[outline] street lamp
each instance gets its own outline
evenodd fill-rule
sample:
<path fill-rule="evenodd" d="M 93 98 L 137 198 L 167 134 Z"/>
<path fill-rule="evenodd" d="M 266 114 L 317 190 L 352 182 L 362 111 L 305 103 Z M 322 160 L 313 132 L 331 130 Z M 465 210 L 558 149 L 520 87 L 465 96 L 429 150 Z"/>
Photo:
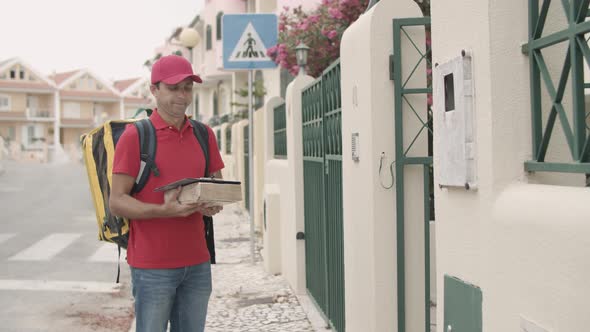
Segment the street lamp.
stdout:
<path fill-rule="evenodd" d="M 188 48 L 191 53 L 190 58 L 192 62 L 192 49 L 199 43 L 200 39 L 199 33 L 195 29 L 188 27 L 184 27 L 186 28 L 183 28 L 179 35 L 179 40 L 183 46 Z"/>
<path fill-rule="evenodd" d="M 193 62 L 193 49 L 200 41 L 200 37 L 198 32 L 195 29 L 188 27 L 183 28 L 178 37 L 181 44 L 189 50 L 189 60 L 192 66 Z M 193 102 L 192 109 L 193 117 L 195 120 L 197 116 L 196 111 L 195 99 L 193 93 Z"/>
<path fill-rule="evenodd" d="M 296 51 L 296 56 L 297 64 L 299 67 L 299 71 L 298 75 L 305 75 L 306 73 L 305 68 L 307 65 L 307 59 L 308 55 L 309 47 L 302 42 L 300 42 L 295 49 Z"/>

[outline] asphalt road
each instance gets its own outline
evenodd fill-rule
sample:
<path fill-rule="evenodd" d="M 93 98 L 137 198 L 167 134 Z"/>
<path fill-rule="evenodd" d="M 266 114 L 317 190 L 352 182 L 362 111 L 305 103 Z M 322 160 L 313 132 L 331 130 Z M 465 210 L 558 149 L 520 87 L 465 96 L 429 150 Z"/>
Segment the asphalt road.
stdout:
<path fill-rule="evenodd" d="M 133 317 L 129 270 L 122 253 L 121 262 L 121 284 L 115 284 L 117 269 L 117 255 L 116 246 L 98 241 L 96 221 L 84 165 L 78 164 L 49 165 L 45 164 L 22 163 L 4 160 L 3 165 L 4 171 L 0 177 L 0 331 L 128 331 Z"/>

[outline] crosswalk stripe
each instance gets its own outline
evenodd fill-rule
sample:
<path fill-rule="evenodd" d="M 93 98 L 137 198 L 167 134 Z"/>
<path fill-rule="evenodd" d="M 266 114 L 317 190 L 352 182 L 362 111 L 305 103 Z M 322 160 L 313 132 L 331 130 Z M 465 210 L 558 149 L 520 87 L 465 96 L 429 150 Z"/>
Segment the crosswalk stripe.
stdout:
<path fill-rule="evenodd" d="M 0 233 L 0 243 L 2 243 L 8 240 L 16 235 L 17 234 L 9 233 Z"/>
<path fill-rule="evenodd" d="M 118 249 L 116 244 L 110 243 L 103 243 L 101 247 L 89 258 L 89 261 L 96 262 L 117 262 L 118 258 Z M 126 255 L 125 251 L 122 247 L 121 252 L 121 259 L 124 260 Z"/>
<path fill-rule="evenodd" d="M 0 184 L 0 193 L 11 193 L 20 192 L 24 190 L 22 187 L 13 187 L 2 184 Z"/>
<path fill-rule="evenodd" d="M 77 292 L 100 293 L 115 293 L 120 291 L 121 284 L 101 282 L 77 281 L 60 281 L 38 280 L 0 280 L 0 290 L 19 290 L 42 291 L 56 291 Z"/>
<path fill-rule="evenodd" d="M 8 260 L 27 261 L 38 261 L 49 260 L 60 252 L 81 236 L 81 234 L 65 233 L 56 233 L 48 236 L 37 242 L 28 248 L 13 256 Z"/>

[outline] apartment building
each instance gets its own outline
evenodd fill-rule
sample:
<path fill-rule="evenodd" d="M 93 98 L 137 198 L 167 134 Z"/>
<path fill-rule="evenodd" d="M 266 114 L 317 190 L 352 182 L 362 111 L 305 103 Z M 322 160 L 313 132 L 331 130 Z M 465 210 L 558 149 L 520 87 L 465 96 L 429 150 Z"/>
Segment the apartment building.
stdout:
<path fill-rule="evenodd" d="M 150 90 L 150 80 L 144 77 L 139 78 L 134 78 L 116 81 L 114 83 L 114 87 L 121 95 L 123 99 L 124 109 L 123 114 L 125 119 L 134 117 L 140 108 L 155 108 L 155 103 Z M 138 114 L 138 117 L 144 117 L 146 113 Z"/>
<path fill-rule="evenodd" d="M 14 58 L 0 62 L 0 134 L 10 148 L 10 153 L 14 154 L 21 150 L 28 150 L 36 154 L 48 146 L 53 146 L 55 114 L 56 87 L 54 83 L 42 75 L 35 69 L 18 58 Z"/>
<path fill-rule="evenodd" d="M 58 90 L 59 100 L 59 106 L 61 116 L 59 120 L 59 140 L 65 151 L 73 157 L 78 157 L 80 136 L 105 121 L 123 118 L 123 104 L 119 92 L 109 83 L 87 69 L 80 69 L 68 72 L 55 74 L 51 76 L 55 83 Z"/>
<path fill-rule="evenodd" d="M 133 116 L 138 108 L 154 107 L 147 78 L 136 78 L 118 81 L 113 84 L 87 69 L 81 69 L 59 73 L 46 77 L 19 58 L 13 58 L 0 62 L 0 134 L 8 146 L 12 159 L 46 161 L 63 150 L 73 160 L 79 159 L 81 154 L 80 145 L 80 136 L 108 120 L 120 119 Z"/>

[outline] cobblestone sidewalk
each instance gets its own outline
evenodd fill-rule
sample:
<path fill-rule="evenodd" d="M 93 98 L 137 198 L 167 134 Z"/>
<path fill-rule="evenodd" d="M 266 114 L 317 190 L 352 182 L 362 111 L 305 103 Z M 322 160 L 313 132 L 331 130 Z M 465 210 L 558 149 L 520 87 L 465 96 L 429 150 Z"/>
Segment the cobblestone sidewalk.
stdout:
<path fill-rule="evenodd" d="M 256 263 L 252 264 L 250 253 L 250 242 L 249 238 L 250 228 L 247 217 L 240 208 L 234 205 L 229 205 L 218 215 L 214 217 L 215 229 L 215 240 L 217 264 L 212 265 L 213 291 L 210 300 L 206 328 L 207 332 L 315 332 L 302 306 L 283 277 L 270 275 L 264 271 L 262 259 L 259 254 L 259 243 L 256 247 Z M 135 325 L 130 329 L 135 332 Z"/>
<path fill-rule="evenodd" d="M 270 332 L 287 331 L 314 331 L 304 311 L 285 280 L 282 276 L 275 276 L 267 274 L 263 269 L 261 257 L 256 256 L 256 264 L 252 264 L 251 258 L 249 237 L 250 227 L 247 221 L 247 216 L 242 214 L 241 210 L 235 206 L 227 206 L 221 215 L 215 218 L 215 229 L 217 264 L 212 266 L 213 280 L 213 291 L 209 307 L 206 332 L 251 331 L 266 331 Z M 256 252 L 258 254 L 258 246 Z"/>

